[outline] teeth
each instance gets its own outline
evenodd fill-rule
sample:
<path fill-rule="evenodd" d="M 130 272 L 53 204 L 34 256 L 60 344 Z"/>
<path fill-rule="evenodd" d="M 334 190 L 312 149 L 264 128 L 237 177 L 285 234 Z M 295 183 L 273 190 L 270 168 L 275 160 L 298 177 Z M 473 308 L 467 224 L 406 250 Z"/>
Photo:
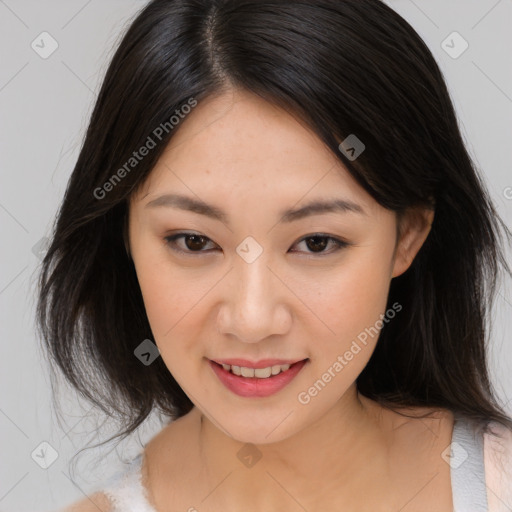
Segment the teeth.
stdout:
<path fill-rule="evenodd" d="M 226 371 L 230 371 L 237 376 L 241 376 L 251 378 L 267 378 L 278 374 L 284 371 L 286 371 L 290 368 L 290 364 L 276 365 L 269 367 L 258 369 L 237 366 L 233 365 L 222 364 L 222 366 Z"/>
<path fill-rule="evenodd" d="M 281 369 L 281 366 L 279 365 L 275 365 L 277 366 L 272 366 L 271 370 L 272 374 L 272 375 L 276 375 L 276 374 L 280 373 Z"/>
<path fill-rule="evenodd" d="M 255 376 L 255 370 L 251 368 L 241 367 L 240 370 L 243 377 L 251 377 L 251 378 Z"/>
<path fill-rule="evenodd" d="M 268 368 L 256 369 L 254 371 L 254 376 L 258 378 L 266 378 L 270 377 L 272 373 L 272 368 L 270 367 L 266 367 Z"/>

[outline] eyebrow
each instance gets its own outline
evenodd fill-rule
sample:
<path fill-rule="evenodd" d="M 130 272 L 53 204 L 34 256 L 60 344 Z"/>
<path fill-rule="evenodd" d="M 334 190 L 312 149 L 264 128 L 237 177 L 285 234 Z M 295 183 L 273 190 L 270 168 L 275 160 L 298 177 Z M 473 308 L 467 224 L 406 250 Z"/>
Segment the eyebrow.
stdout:
<path fill-rule="evenodd" d="M 327 201 L 316 200 L 296 209 L 288 209 L 280 212 L 280 223 L 288 223 L 302 219 L 309 216 L 327 213 L 347 213 L 349 212 L 367 215 L 364 209 L 358 204 L 345 199 L 336 199 Z M 229 217 L 223 210 L 218 207 L 196 199 L 187 196 L 176 194 L 166 194 L 158 197 L 147 203 L 144 208 L 169 207 L 176 208 L 200 214 L 229 225 Z"/>

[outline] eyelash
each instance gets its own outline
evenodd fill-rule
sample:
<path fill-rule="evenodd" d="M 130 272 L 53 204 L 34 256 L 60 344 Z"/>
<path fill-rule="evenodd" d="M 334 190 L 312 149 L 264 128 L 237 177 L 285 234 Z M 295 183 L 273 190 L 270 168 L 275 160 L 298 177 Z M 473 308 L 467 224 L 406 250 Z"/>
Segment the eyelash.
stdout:
<path fill-rule="evenodd" d="M 197 233 L 181 232 L 164 238 L 166 245 L 170 247 L 173 251 L 189 255 L 197 255 L 210 251 L 201 250 L 197 251 L 185 250 L 176 247 L 175 244 L 178 239 L 185 238 L 189 236 L 195 236 L 214 243 L 207 237 Z M 333 242 L 335 248 L 329 252 L 324 251 L 316 253 L 312 252 L 307 253 L 311 255 L 329 255 L 339 251 L 341 249 L 350 246 L 351 244 L 335 237 L 321 233 L 314 233 L 301 238 L 296 244 L 312 238 L 326 239 Z M 292 251 L 296 253 L 301 251 Z"/>

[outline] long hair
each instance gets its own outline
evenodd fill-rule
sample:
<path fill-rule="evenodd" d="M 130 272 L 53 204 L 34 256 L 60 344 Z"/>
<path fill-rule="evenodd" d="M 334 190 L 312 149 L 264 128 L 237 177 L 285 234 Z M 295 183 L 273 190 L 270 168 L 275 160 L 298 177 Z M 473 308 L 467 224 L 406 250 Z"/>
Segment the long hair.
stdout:
<path fill-rule="evenodd" d="M 512 420 L 499 403 L 490 379 L 486 352 L 487 312 L 492 306 L 500 267 L 512 274 L 503 254 L 503 233 L 509 242 L 512 235 L 496 212 L 482 180 L 463 143 L 456 116 L 442 73 L 426 44 L 404 19 L 379 0 L 152 0 L 138 13 L 123 37 L 109 65 L 90 118 L 85 138 L 61 204 L 40 275 L 37 318 L 46 354 L 74 388 L 107 415 L 120 417 L 125 428 L 117 436 L 128 436 L 156 409 L 172 420 L 185 415 L 194 406 L 159 357 L 147 367 L 133 354 L 138 345 L 152 336 L 134 266 L 125 249 L 124 232 L 130 195 L 144 182 L 171 138 L 180 129 L 179 114 L 195 103 L 233 88 L 248 90 L 306 122 L 358 182 L 381 205 L 400 214 L 410 206 L 435 204 L 435 217 L 428 238 L 407 271 L 392 280 L 387 304 L 401 303 L 403 311 L 382 328 L 376 348 L 356 382 L 359 392 L 387 407 L 416 406 L 442 407 L 478 420 L 495 420 L 512 428 Z M 355 161 L 339 149 L 340 142 L 353 133 L 365 144 L 365 150 Z M 138 148 L 150 146 L 148 136 L 153 143 L 143 158 L 133 157 Z"/>

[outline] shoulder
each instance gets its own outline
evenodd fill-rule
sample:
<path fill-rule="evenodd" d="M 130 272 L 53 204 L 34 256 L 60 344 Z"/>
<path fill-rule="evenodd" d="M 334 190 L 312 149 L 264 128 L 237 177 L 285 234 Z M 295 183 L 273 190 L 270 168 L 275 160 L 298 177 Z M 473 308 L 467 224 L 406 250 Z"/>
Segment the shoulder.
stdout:
<path fill-rule="evenodd" d="M 512 430 L 497 422 L 491 421 L 484 433 L 484 461 L 486 477 L 486 484 L 488 489 L 489 509 L 492 512 L 502 510 L 504 503 L 508 507 L 512 507 Z"/>
<path fill-rule="evenodd" d="M 483 434 L 484 442 L 484 449 L 487 461 L 494 466 L 496 465 L 501 466 L 506 470 L 511 468 L 512 460 L 512 430 L 501 424 L 495 421 L 490 421 L 487 427 Z"/>
<path fill-rule="evenodd" d="M 64 508 L 57 511 L 58 512 L 112 512 L 113 508 L 111 503 L 105 493 L 101 492 L 97 492 L 81 500 L 73 503 Z"/>

